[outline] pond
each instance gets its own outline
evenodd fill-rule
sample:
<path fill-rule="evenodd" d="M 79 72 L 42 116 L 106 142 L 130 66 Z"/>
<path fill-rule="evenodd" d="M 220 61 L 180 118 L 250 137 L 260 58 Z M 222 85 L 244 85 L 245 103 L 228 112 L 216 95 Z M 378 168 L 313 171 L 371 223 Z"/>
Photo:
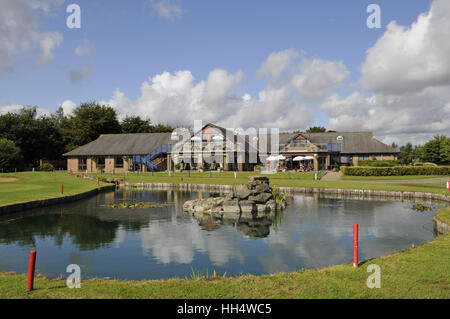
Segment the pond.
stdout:
<path fill-rule="evenodd" d="M 435 236 L 431 219 L 439 207 L 435 203 L 433 210 L 421 212 L 410 209 L 414 202 L 329 198 L 316 195 L 295 195 L 283 212 L 279 212 L 271 219 L 233 221 L 197 220 L 182 210 L 182 204 L 187 200 L 200 197 L 217 196 L 217 193 L 180 191 L 174 190 L 136 190 L 121 188 L 113 192 L 104 193 L 78 202 L 28 211 L 3 217 L 0 221 L 0 271 L 27 273 L 29 250 L 37 250 L 36 272 L 51 277 L 67 277 L 66 268 L 69 264 L 78 264 L 81 268 L 82 279 L 97 278 L 138 280 L 145 279 L 159 279 L 175 277 L 190 278 L 192 271 L 204 273 L 215 269 L 218 274 L 237 275 L 250 273 L 256 275 L 324 267 L 337 264 L 352 263 L 353 223 L 359 224 L 359 252 L 360 260 L 384 255 L 431 240 Z M 143 208 L 112 208 L 109 204 L 125 202 L 149 202 L 166 204 L 161 207 Z"/>

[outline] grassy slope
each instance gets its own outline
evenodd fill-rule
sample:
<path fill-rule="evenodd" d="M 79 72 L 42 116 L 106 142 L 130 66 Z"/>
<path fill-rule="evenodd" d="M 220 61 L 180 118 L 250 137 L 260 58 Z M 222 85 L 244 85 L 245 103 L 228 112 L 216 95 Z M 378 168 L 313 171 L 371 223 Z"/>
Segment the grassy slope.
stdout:
<path fill-rule="evenodd" d="M 291 273 L 262 276 L 244 276 L 233 278 L 201 279 L 176 279 L 156 281 L 133 281 L 101 280 L 97 279 L 82 281 L 81 289 L 68 289 L 64 280 L 52 280 L 42 277 L 36 278 L 34 292 L 25 292 L 26 276 L 8 273 L 0 273 L 0 298 L 450 298 L 450 233 L 438 237 L 432 241 L 412 249 L 364 262 L 356 270 L 350 264 L 330 267 L 325 269 L 300 271 Z M 381 288 L 369 289 L 366 285 L 367 277 L 371 274 L 366 272 L 368 264 L 378 264 L 381 269 Z M 439 211 L 440 218 L 450 219 L 450 209 Z"/>
<path fill-rule="evenodd" d="M 12 173 L 0 174 L 0 206 L 36 200 L 52 198 L 76 194 L 88 191 L 97 187 L 97 181 L 86 179 L 77 178 L 66 173 L 62 172 L 23 172 L 19 173 Z M 8 182 L 2 182 L 1 177 L 15 177 L 19 179 L 18 181 Z M 61 184 L 64 184 L 64 195 L 61 195 Z M 101 183 L 101 186 L 108 184 Z"/>

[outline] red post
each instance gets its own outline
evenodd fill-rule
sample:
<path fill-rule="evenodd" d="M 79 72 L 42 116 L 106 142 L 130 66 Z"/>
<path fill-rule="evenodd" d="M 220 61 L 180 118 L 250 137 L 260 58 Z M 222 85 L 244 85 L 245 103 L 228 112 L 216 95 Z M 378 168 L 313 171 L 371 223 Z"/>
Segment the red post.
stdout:
<path fill-rule="evenodd" d="M 63 184 L 61 184 L 61 194 L 63 194 Z"/>
<path fill-rule="evenodd" d="M 27 287 L 27 291 L 29 291 L 33 290 L 34 276 L 35 270 L 36 252 L 34 250 L 30 252 L 29 263 L 28 276 Z"/>
<path fill-rule="evenodd" d="M 61 206 L 60 213 L 60 217 L 63 217 L 63 209 Z"/>
<path fill-rule="evenodd" d="M 354 267 L 358 267 L 358 224 L 354 224 L 353 227 L 353 265 Z"/>
<path fill-rule="evenodd" d="M 99 187 L 99 177 L 97 177 L 98 185 Z"/>

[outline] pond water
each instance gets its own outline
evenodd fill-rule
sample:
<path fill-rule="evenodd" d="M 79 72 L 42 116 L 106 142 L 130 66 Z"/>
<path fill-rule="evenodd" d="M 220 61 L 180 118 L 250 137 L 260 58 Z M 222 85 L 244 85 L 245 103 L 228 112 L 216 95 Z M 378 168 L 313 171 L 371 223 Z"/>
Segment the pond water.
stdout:
<path fill-rule="evenodd" d="M 384 255 L 431 240 L 435 236 L 431 219 L 439 207 L 435 203 L 432 211 L 419 212 L 411 209 L 413 202 L 329 198 L 310 195 L 295 195 L 284 211 L 276 214 L 274 219 L 231 221 L 197 220 L 182 210 L 182 204 L 187 200 L 200 197 L 217 196 L 217 193 L 164 190 L 139 190 L 119 189 L 113 192 L 103 193 L 91 198 L 67 204 L 28 211 L 0 218 L 0 270 L 27 273 L 29 250 L 37 250 L 36 272 L 51 277 L 67 277 L 66 268 L 69 264 L 78 264 L 81 268 L 82 279 L 96 277 L 134 280 L 179 277 L 190 277 L 193 270 L 203 273 L 215 269 L 218 274 L 235 275 L 252 273 L 256 275 L 321 267 L 352 262 L 352 248 L 353 224 L 358 222 L 360 243 L 359 250 L 360 260 Z M 110 203 L 133 202 L 167 203 L 167 206 L 150 208 L 128 209 L 110 208 Z"/>

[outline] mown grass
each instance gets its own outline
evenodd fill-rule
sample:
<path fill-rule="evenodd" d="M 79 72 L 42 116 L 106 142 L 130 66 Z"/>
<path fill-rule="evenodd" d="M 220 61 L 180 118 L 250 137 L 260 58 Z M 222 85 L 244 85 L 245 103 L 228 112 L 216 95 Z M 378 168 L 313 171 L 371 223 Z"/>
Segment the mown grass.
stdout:
<path fill-rule="evenodd" d="M 176 298 L 184 299 L 201 298 L 342 298 L 450 298 L 450 234 L 439 236 L 432 241 L 415 248 L 408 249 L 404 251 L 362 262 L 357 269 L 350 264 L 335 266 L 323 269 L 301 271 L 260 276 L 220 277 L 195 275 L 192 279 L 179 279 L 144 281 L 129 281 L 94 279 L 82 281 L 80 289 L 68 289 L 65 280 L 54 280 L 39 276 L 35 280 L 35 291 L 26 292 L 26 274 L 0 273 L 0 298 L 165 298 L 169 299 Z M 371 264 L 377 264 L 381 270 L 381 288 L 368 288 L 366 284 L 369 274 L 366 267 Z M 441 218 L 450 219 L 450 209 L 444 209 L 437 214 Z"/>
<path fill-rule="evenodd" d="M 60 197 L 68 195 L 72 195 L 88 191 L 98 187 L 96 181 L 88 179 L 77 178 L 64 172 L 57 171 L 55 172 L 31 172 L 9 173 L 0 174 L 0 206 L 38 200 Z M 6 178 L 17 178 L 17 181 L 1 181 Z M 63 184 L 63 190 L 64 194 L 61 194 L 61 184 Z M 100 183 L 100 186 L 109 185 L 105 183 Z"/>
<path fill-rule="evenodd" d="M 435 215 L 435 219 L 436 218 L 445 223 L 450 224 L 450 208 L 446 208 L 442 210 L 437 214 Z"/>

